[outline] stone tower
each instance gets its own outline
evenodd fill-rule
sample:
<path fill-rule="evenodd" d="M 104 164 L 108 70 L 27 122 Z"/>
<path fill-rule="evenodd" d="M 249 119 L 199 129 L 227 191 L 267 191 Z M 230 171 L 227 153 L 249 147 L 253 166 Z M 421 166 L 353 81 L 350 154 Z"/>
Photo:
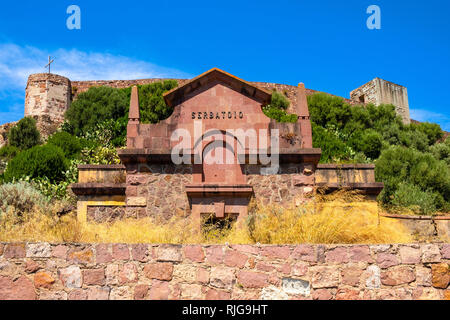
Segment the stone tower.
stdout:
<path fill-rule="evenodd" d="M 71 81 L 67 78 L 59 75 L 47 73 L 42 73 L 40 74 L 33 74 L 29 76 L 26 89 L 25 108 L 25 116 L 49 116 L 52 121 L 59 123 L 64 120 L 64 114 L 70 105 L 71 101 Z"/>
<path fill-rule="evenodd" d="M 405 124 L 410 124 L 410 118 L 407 88 L 385 80 L 376 77 L 375 79 L 356 89 L 351 92 L 350 96 L 353 101 L 360 103 L 372 103 L 376 105 L 385 104 L 393 104 L 396 108 L 397 114 L 401 116 Z"/>

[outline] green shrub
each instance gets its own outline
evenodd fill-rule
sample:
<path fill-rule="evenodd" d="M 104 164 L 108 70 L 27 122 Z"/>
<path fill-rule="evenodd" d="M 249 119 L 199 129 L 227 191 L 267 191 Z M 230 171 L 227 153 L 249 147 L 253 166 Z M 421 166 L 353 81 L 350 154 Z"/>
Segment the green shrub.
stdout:
<path fill-rule="evenodd" d="M 7 161 L 9 161 L 15 157 L 20 151 L 17 147 L 9 145 L 7 145 L 0 148 L 0 159 Z"/>
<path fill-rule="evenodd" d="M 437 194 L 431 192 L 427 192 L 423 191 L 417 186 L 410 183 L 403 183 L 402 181 L 399 185 L 397 190 L 393 193 L 392 204 L 397 207 L 402 208 L 407 208 L 413 211 L 414 213 L 428 215 L 433 213 L 437 210 L 436 206 L 437 202 Z"/>
<path fill-rule="evenodd" d="M 362 152 L 367 158 L 373 159 L 377 159 L 380 155 L 382 149 L 383 143 L 382 136 L 378 132 L 368 129 L 370 130 L 361 131 L 353 135 L 349 142 L 350 145 L 354 150 Z"/>
<path fill-rule="evenodd" d="M 321 163 L 324 163 L 343 160 L 348 159 L 351 157 L 352 150 L 341 140 L 338 137 L 335 133 L 316 124 L 312 123 L 313 148 L 322 148 Z"/>
<path fill-rule="evenodd" d="M 263 108 L 263 113 L 268 117 L 277 121 L 281 123 L 294 123 L 298 121 L 298 116 L 294 114 L 288 114 L 286 111 L 290 104 L 289 100 L 282 94 L 274 90 L 271 97 L 271 103 Z"/>
<path fill-rule="evenodd" d="M 311 120 L 314 123 L 322 127 L 333 126 L 339 129 L 344 128 L 345 124 L 349 123 L 352 116 L 352 107 L 344 102 L 345 101 L 341 98 L 333 96 L 323 93 L 318 93 L 308 97 L 308 104 Z"/>
<path fill-rule="evenodd" d="M 430 151 L 436 159 L 444 161 L 449 167 L 450 165 L 450 137 L 447 137 L 445 141 L 443 143 L 439 143 L 434 145 L 430 147 Z"/>
<path fill-rule="evenodd" d="M 67 122 L 65 129 L 74 130 L 70 133 L 80 136 L 86 132 L 95 129 L 97 124 L 111 119 L 116 120 L 127 115 L 129 107 L 129 94 L 125 90 L 110 88 L 112 87 L 94 87 L 80 94 L 67 110 L 65 115 Z"/>
<path fill-rule="evenodd" d="M 48 204 L 47 200 L 39 191 L 34 188 L 27 182 L 22 181 L 15 183 L 11 183 L 0 185 L 0 219 L 7 214 L 11 214 L 14 216 L 20 217 L 27 213 L 32 213 L 33 209 L 37 207 L 40 208 L 45 208 Z"/>
<path fill-rule="evenodd" d="M 25 117 L 19 121 L 17 125 L 12 128 L 9 132 L 8 137 L 9 145 L 16 147 L 22 150 L 25 150 L 34 147 L 40 143 L 40 134 L 36 126 L 36 122 L 33 118 L 29 117 Z"/>
<path fill-rule="evenodd" d="M 376 167 L 375 171 L 377 181 L 384 182 L 385 186 L 380 196 L 380 200 L 385 204 L 391 204 L 396 193 L 402 183 L 408 183 L 420 188 L 421 191 L 436 194 L 436 209 L 440 210 L 447 206 L 450 201 L 450 168 L 442 161 L 437 160 L 432 154 L 427 153 L 423 153 L 414 149 L 397 146 L 393 146 L 383 151 L 380 157 L 376 162 Z"/>
<path fill-rule="evenodd" d="M 139 86 L 139 95 L 140 107 L 141 123 L 156 123 L 160 121 L 168 118 L 172 113 L 173 109 L 168 107 L 165 103 L 163 96 L 164 93 L 177 87 L 178 83 L 174 80 L 166 80 L 162 82 L 157 82 L 145 85 Z"/>
<path fill-rule="evenodd" d="M 75 158 L 79 154 L 81 150 L 81 144 L 78 138 L 66 132 L 62 131 L 63 132 L 58 132 L 54 134 L 48 139 L 47 143 L 59 147 L 63 152 L 66 158 L 71 159 Z"/>
<path fill-rule="evenodd" d="M 60 181 L 64 178 L 64 173 L 68 167 L 67 160 L 65 159 L 63 151 L 58 147 L 51 144 L 49 144 L 42 146 L 36 146 L 20 153 L 13 159 L 9 163 L 4 175 L 6 181 L 10 182 L 24 177 L 28 177 L 32 179 L 47 177 L 51 182 Z"/>
<path fill-rule="evenodd" d="M 107 123 L 108 129 L 112 131 L 111 143 L 115 146 L 119 147 L 125 145 L 126 135 L 126 128 L 128 121 L 128 114 L 131 92 L 131 88 L 119 89 L 108 87 L 94 87 L 85 92 L 80 94 L 67 111 L 65 115 L 66 120 L 63 125 L 63 131 L 73 134 L 80 137 L 86 134 L 90 131 L 97 129 L 99 124 Z M 139 86 L 140 112 L 142 123 L 156 123 L 169 117 L 173 110 L 166 105 L 162 94 L 178 86 L 175 80 L 167 80 L 162 82 L 157 82 L 145 85 Z"/>
<path fill-rule="evenodd" d="M 282 94 L 276 91 L 275 90 L 272 94 L 271 98 L 271 102 L 270 106 L 274 108 L 282 109 L 283 110 L 287 110 L 290 104 L 289 100 Z"/>
<path fill-rule="evenodd" d="M 38 190 L 45 196 L 50 200 L 61 200 L 65 199 L 75 204 L 77 200 L 75 196 L 69 189 L 70 184 L 78 182 L 78 165 L 82 163 L 80 160 L 71 160 L 67 171 L 64 172 L 64 179 L 60 181 L 56 182 L 50 181 L 47 177 L 34 179 L 31 183 Z"/>
<path fill-rule="evenodd" d="M 277 122 L 284 123 L 293 123 L 297 122 L 298 118 L 298 116 L 294 114 L 288 114 L 285 110 L 274 107 L 269 105 L 263 108 L 263 111 L 266 116 L 277 121 Z"/>
<path fill-rule="evenodd" d="M 436 143 L 437 141 L 443 137 L 443 132 L 441 128 L 438 124 L 426 122 L 421 122 L 423 123 L 413 123 L 410 125 L 412 129 L 422 132 L 427 138 L 428 145 L 432 145 Z"/>
<path fill-rule="evenodd" d="M 94 129 L 89 130 L 83 135 L 81 140 L 81 144 L 83 148 L 89 147 L 90 148 L 100 146 L 105 146 L 105 145 L 117 147 L 122 147 L 126 145 L 126 138 L 128 119 L 124 118 L 121 118 L 115 121 L 113 120 L 107 120 L 96 125 Z"/>
<path fill-rule="evenodd" d="M 82 163 L 87 164 L 105 165 L 110 164 L 119 164 L 120 162 L 116 148 L 108 146 L 97 146 L 99 147 L 89 148 L 83 149 L 81 157 Z"/>

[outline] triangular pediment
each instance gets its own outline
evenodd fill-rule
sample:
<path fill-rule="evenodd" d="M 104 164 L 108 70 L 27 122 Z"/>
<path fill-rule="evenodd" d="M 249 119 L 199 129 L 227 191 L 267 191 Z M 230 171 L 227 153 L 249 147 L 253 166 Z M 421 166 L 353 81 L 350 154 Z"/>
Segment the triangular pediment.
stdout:
<path fill-rule="evenodd" d="M 237 77 L 217 68 L 214 68 L 194 78 L 182 85 L 164 94 L 164 98 L 166 103 L 169 107 L 173 107 L 183 102 L 187 97 L 193 93 L 209 86 L 213 83 L 220 83 L 225 85 L 240 93 L 257 101 L 263 105 L 270 103 L 271 97 L 271 92 L 268 91 L 251 84 Z"/>

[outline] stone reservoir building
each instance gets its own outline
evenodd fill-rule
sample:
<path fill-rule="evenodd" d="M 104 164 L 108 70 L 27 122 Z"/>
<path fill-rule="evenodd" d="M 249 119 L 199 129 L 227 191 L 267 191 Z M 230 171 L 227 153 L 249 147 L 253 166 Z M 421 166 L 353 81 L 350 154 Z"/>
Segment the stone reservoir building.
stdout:
<path fill-rule="evenodd" d="M 160 217 L 166 219 L 177 213 L 187 214 L 198 221 L 202 215 L 212 215 L 218 219 L 229 217 L 241 219 L 247 217 L 249 204 L 252 199 L 266 203 L 276 203 L 284 206 L 299 205 L 307 201 L 317 186 L 332 190 L 344 187 L 357 189 L 370 196 L 378 195 L 384 184 L 375 182 L 374 165 L 318 165 L 322 150 L 313 148 L 310 118 L 307 102 L 307 92 L 303 84 L 288 93 L 293 99 L 292 112 L 298 115 L 297 123 L 278 123 L 264 114 L 262 108 L 270 102 L 272 92 L 253 83 L 248 82 L 219 69 L 212 69 L 207 72 L 181 84 L 176 88 L 164 94 L 165 103 L 173 109 L 172 116 L 156 124 L 144 124 L 140 123 L 139 100 L 137 87 L 133 87 L 131 96 L 126 148 L 118 150 L 122 166 L 80 166 L 79 182 L 71 187 L 79 198 L 78 213 L 80 220 L 101 222 L 128 217 Z"/>

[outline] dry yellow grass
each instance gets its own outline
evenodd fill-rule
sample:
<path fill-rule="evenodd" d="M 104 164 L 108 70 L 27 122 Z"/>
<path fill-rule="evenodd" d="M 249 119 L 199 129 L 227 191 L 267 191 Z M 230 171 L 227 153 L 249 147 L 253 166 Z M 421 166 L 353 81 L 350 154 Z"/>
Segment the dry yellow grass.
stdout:
<path fill-rule="evenodd" d="M 339 193 L 329 196 L 318 196 L 315 201 L 301 208 L 284 209 L 277 206 L 254 205 L 246 222 L 240 226 L 235 226 L 228 232 L 222 232 L 212 229 L 205 234 L 198 232 L 190 219 L 176 217 L 165 223 L 155 221 L 149 218 L 138 220 L 133 219 L 120 221 L 110 224 L 80 224 L 73 214 L 60 218 L 50 213 L 45 214 L 36 210 L 34 214 L 23 217 L 20 223 L 14 215 L 7 215 L 0 220 L 0 242 L 27 241 L 104 243 L 220 243 L 249 244 L 255 243 L 270 244 L 318 243 L 325 244 L 342 243 L 407 243 L 413 241 L 412 237 L 404 227 L 396 220 L 379 217 L 377 203 L 373 201 L 365 201 L 356 195 L 349 193 Z"/>

